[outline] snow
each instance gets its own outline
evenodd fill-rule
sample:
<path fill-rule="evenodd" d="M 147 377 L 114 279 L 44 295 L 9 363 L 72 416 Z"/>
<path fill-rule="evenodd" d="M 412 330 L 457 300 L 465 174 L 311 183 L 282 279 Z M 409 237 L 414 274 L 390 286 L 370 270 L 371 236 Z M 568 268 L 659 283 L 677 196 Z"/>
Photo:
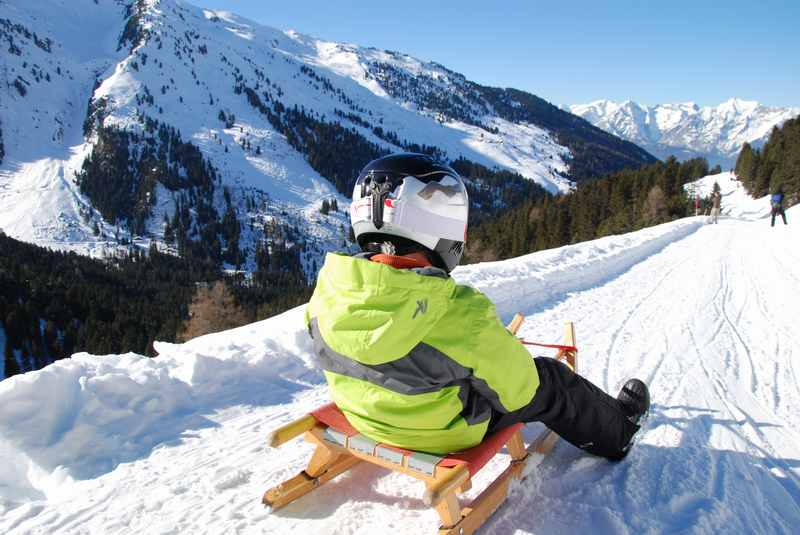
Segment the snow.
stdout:
<path fill-rule="evenodd" d="M 613 393 L 631 376 L 639 376 L 652 386 L 652 413 L 631 456 L 619 464 L 591 457 L 563 442 L 537 464 L 526 481 L 515 484 L 507 504 L 490 519 L 481 533 L 569 533 L 587 529 L 594 533 L 794 533 L 800 522 L 800 330 L 800 256 L 788 244 L 797 243 L 800 208 L 786 210 L 791 227 L 765 220 L 768 199 L 748 199 L 726 174 L 703 178 L 692 187 L 705 192 L 717 181 L 723 192 L 723 216 L 717 225 L 706 224 L 706 217 L 693 217 L 631 233 L 535 253 L 507 261 L 459 267 L 453 277 L 487 292 L 505 321 L 518 310 L 527 316 L 520 334 L 528 339 L 559 342 L 565 319 L 576 323 L 580 371 L 601 388 Z M 134 354 L 101 356 L 82 354 L 0 383 L 0 453 L 5 461 L 0 476 L 0 532 L 11 534 L 65 533 L 373 533 L 379 530 L 402 534 L 434 531 L 438 515 L 423 505 L 421 483 L 371 466 L 360 466 L 283 509 L 272 513 L 259 504 L 263 491 L 303 469 L 311 448 L 300 440 L 273 451 L 264 445 L 267 433 L 329 399 L 302 322 L 302 306 L 274 318 L 179 344 L 157 343 L 158 358 L 148 359 Z M 470 497 L 503 468 L 509 458 L 500 454 L 480 473 Z M 539 431 L 533 424 L 525 431 L 529 439 Z"/>
<path fill-rule="evenodd" d="M 12 34 L 22 55 L 4 54 L 2 68 L 7 81 L 20 76 L 29 82 L 24 98 L 9 85 L 0 101 L 0 108 L 6 156 L 0 170 L 0 225 L 10 236 L 46 246 L 61 242 L 67 248 L 75 242 L 86 241 L 91 231 L 82 214 L 94 212 L 80 194 L 72 178 L 88 152 L 82 136 L 82 127 L 96 72 L 105 70 L 119 58 L 116 48 L 117 30 L 114 23 L 122 17 L 123 7 L 110 1 L 97 6 L 90 0 L 53 3 L 29 2 L 22 6 L 6 2 L 0 5 L 0 16 L 37 32 L 41 39 L 52 39 L 51 52 L 46 52 L 18 34 Z M 35 69 L 51 78 L 36 81 L 31 72 Z M 86 27 L 94 28 L 93 32 L 86 32 Z"/>
<path fill-rule="evenodd" d="M 686 187 L 690 194 L 694 193 L 702 198 L 710 197 L 715 183 L 719 184 L 721 194 L 720 211 L 722 217 L 730 217 L 751 219 L 766 218 L 770 216 L 771 210 L 771 205 L 767 198 L 755 199 L 749 196 L 741 182 L 737 180 L 735 174 L 727 172 L 716 175 L 709 175 Z"/>
<path fill-rule="evenodd" d="M 712 166 L 719 164 L 725 169 L 733 168 L 742 146 L 746 141 L 758 149 L 764 144 L 773 128 L 800 114 L 800 107 L 767 107 L 756 102 L 732 98 L 716 106 L 699 107 L 692 102 L 646 106 L 630 101 L 619 102 L 600 100 L 585 104 L 566 106 L 567 110 L 584 118 L 596 126 L 639 145 L 661 159 L 674 155 L 680 160 L 701 156 L 706 158 Z"/>
<path fill-rule="evenodd" d="M 571 184 L 565 177 L 569 152 L 545 130 L 534 125 L 511 123 L 489 115 L 481 119 L 485 125 L 499 129 L 498 135 L 465 123 L 439 120 L 404 101 L 390 98 L 368 70 L 370 63 L 381 61 L 411 73 L 426 73 L 441 81 L 442 91 L 452 91 L 445 68 L 406 56 L 328 41 L 264 26 L 227 12 L 202 9 L 179 0 L 145 1 L 140 23 L 151 31 L 151 37 L 130 51 L 131 42 L 118 49 L 118 40 L 126 23 L 124 2 L 113 0 L 40 0 L 21 4 L 0 1 L 0 16 L 52 40 L 52 52 L 46 52 L 19 34 L 13 34 L 21 55 L 4 54 L 2 69 L 9 82 L 0 102 L 0 110 L 6 155 L 0 167 L 0 225 L 11 237 L 49 247 L 99 256 L 112 252 L 117 234 L 124 243 L 133 239 L 126 230 L 104 222 L 73 179 L 97 141 L 93 136 L 84 139 L 83 125 L 89 102 L 108 98 L 106 124 L 141 133 L 137 111 L 179 130 L 183 140 L 193 142 L 220 173 L 223 185 L 230 187 L 243 223 L 274 217 L 295 225 L 317 251 L 340 248 L 339 220 L 333 225 L 309 217 L 324 199 L 336 198 L 344 210 L 349 202 L 298 153 L 242 95 L 232 90 L 239 80 L 262 95 L 267 91 L 289 108 L 296 106 L 328 121 L 337 119 L 335 111 L 355 114 L 359 120 L 397 135 L 398 139 L 440 148 L 451 161 L 461 156 L 491 168 L 507 168 L 533 180 L 552 192 L 568 192 Z M 147 227 L 150 234 L 137 241 L 145 246 L 163 236 L 163 216 L 174 214 L 176 193 L 162 190 Z M 400 150 L 357 122 L 343 121 L 344 127 L 351 127 L 382 148 L 395 152 Z M 244 223 L 239 248 L 253 251 L 261 232 Z M 19 95 L 11 83 L 18 75 L 30 82 L 25 96 Z M 245 195 L 265 200 L 255 213 L 247 214 Z M 220 110 L 237 118 L 229 129 L 218 118 Z M 153 100 L 152 106 L 138 102 L 147 87 Z M 220 214 L 226 210 L 220 191 L 214 204 Z M 30 71 L 35 68 L 50 77 L 34 81 Z M 300 69 L 308 69 L 329 83 L 329 88 Z M 246 140 L 253 146 L 248 152 L 240 146 Z M 100 235 L 93 234 L 95 221 L 99 224 Z"/>

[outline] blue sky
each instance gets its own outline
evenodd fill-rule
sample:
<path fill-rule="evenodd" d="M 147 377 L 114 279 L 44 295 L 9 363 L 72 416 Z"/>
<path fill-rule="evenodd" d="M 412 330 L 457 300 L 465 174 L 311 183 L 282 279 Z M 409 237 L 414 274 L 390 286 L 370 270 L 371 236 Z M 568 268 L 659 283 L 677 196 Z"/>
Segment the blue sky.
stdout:
<path fill-rule="evenodd" d="M 734 96 L 771 105 L 800 105 L 800 0 L 654 1 L 517 1 L 403 1 L 307 0 L 274 2 L 270 0 L 189 0 L 198 6 L 231 11 L 266 25 L 285 30 L 290 29 L 324 39 L 400 51 L 425 60 L 433 60 L 484 85 L 521 88 L 557 104 L 583 103 L 603 98 L 615 100 L 631 99 L 644 104 L 693 101 L 701 105 L 714 105 Z"/>

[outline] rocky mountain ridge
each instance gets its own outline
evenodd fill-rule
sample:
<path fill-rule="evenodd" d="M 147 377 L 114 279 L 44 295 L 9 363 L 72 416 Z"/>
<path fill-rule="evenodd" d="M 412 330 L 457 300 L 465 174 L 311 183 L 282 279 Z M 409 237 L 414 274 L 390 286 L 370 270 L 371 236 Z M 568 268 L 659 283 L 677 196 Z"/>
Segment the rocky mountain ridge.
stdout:
<path fill-rule="evenodd" d="M 732 168 L 745 141 L 757 148 L 764 144 L 773 128 L 800 114 L 800 107 L 769 107 L 754 101 L 732 98 L 716 106 L 699 106 L 693 102 L 645 106 L 632 101 L 616 102 L 608 100 L 599 100 L 591 103 L 567 106 L 568 110 L 606 131 L 635 143 L 661 159 L 674 155 L 681 160 L 697 157 L 705 157 L 712 166 L 719 164 L 724 169 Z"/>

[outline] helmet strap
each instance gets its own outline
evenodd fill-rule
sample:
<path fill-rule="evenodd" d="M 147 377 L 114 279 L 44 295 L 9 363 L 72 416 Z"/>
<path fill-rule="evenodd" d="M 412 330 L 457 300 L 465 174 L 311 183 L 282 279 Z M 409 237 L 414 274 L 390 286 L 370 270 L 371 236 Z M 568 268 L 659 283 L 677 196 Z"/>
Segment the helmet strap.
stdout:
<path fill-rule="evenodd" d="M 374 178 L 369 185 L 372 203 L 372 208 L 371 212 L 372 218 L 372 222 L 376 229 L 382 228 L 384 223 L 383 219 L 384 207 L 384 201 L 387 196 L 392 190 L 392 185 L 391 181 L 379 181 L 380 178 L 376 179 Z"/>

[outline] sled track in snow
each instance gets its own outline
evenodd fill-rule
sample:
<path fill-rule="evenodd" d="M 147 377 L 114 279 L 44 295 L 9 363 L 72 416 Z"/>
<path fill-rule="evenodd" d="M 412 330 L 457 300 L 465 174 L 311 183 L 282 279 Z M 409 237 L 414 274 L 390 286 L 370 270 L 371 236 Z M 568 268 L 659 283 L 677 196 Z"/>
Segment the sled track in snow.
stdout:
<path fill-rule="evenodd" d="M 714 303 L 721 319 L 727 327 L 732 336 L 736 347 L 741 349 L 749 364 L 750 371 L 749 378 L 751 392 L 755 394 L 757 381 L 755 369 L 755 365 L 752 359 L 751 350 L 734 322 L 730 318 L 727 311 L 726 303 L 732 301 L 732 289 L 728 282 L 728 266 L 727 262 L 723 262 L 721 266 L 721 274 L 723 295 L 721 299 L 717 298 Z M 739 368 L 737 361 L 737 371 Z"/>
<path fill-rule="evenodd" d="M 668 268 L 666 272 L 653 284 L 651 289 L 640 299 L 636 303 L 627 314 L 616 330 L 612 333 L 610 342 L 606 351 L 610 362 L 611 356 L 614 355 L 614 351 L 619 334 L 626 329 L 631 319 L 635 317 L 643 305 L 648 302 L 653 295 L 661 288 L 664 281 L 671 277 L 674 272 L 688 261 L 688 259 L 684 259 Z M 604 367 L 604 374 L 603 387 L 607 392 L 610 386 L 609 382 L 610 366 L 608 365 Z"/>
<path fill-rule="evenodd" d="M 775 367 L 775 380 L 774 384 L 778 386 L 778 380 L 779 372 L 781 367 L 778 360 L 782 360 L 786 363 L 786 367 L 791 375 L 791 380 L 787 382 L 793 388 L 798 399 L 800 399 L 800 379 L 796 372 L 794 362 L 795 357 L 792 352 L 792 348 L 800 348 L 800 341 L 796 338 L 795 333 L 790 330 L 783 324 L 776 324 L 772 322 L 772 317 L 768 309 L 766 308 L 767 298 L 764 292 L 758 284 L 752 284 L 750 287 L 751 293 L 755 294 L 753 301 L 756 305 L 761 316 L 766 324 L 773 324 L 776 331 L 773 335 L 774 337 L 774 348 L 771 352 L 776 356 Z M 773 393 L 776 399 L 774 409 L 778 410 L 780 406 L 779 388 L 774 388 Z M 783 347 L 787 348 L 787 354 L 784 355 Z M 785 340 L 782 347 L 781 339 Z"/>
<path fill-rule="evenodd" d="M 457 268 L 453 274 L 457 282 L 475 287 L 484 293 L 495 303 L 498 313 L 504 321 L 509 320 L 516 312 L 521 312 L 527 316 L 552 307 L 563 301 L 568 294 L 580 292 L 603 285 L 619 277 L 638 264 L 657 254 L 671 244 L 687 237 L 703 227 L 703 223 L 696 220 L 686 220 L 645 229 L 631 235 L 637 237 L 637 242 L 629 247 L 620 247 L 613 245 L 615 236 L 594 240 L 596 254 L 576 257 L 577 251 L 581 251 L 581 244 L 565 246 L 561 248 L 534 254 L 539 261 L 531 261 L 525 256 L 505 261 L 470 265 Z"/>

